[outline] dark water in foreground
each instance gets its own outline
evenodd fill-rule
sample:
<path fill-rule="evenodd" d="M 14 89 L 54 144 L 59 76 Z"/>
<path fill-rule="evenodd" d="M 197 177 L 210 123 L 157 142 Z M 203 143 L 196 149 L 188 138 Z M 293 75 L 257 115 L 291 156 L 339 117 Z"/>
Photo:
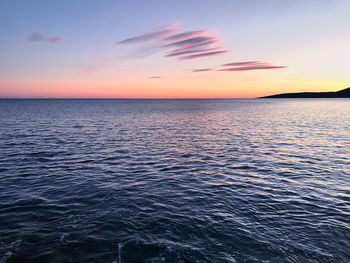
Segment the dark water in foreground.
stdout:
<path fill-rule="evenodd" d="M 350 262 L 350 100 L 334 99 L 312 100 L 304 99 L 266 100 L 0 100 L 0 262 L 124 262 L 333 262 Z"/>

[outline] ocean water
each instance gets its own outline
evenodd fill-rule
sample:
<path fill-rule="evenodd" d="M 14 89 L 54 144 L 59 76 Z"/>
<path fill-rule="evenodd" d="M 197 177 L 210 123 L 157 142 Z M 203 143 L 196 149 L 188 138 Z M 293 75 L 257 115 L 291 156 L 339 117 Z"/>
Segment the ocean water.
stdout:
<path fill-rule="evenodd" d="M 350 263 L 350 99 L 275 99 L 229 100 L 63 100 L 56 99 L 14 100 L 2 99 L 0 103 L 0 262 L 107 262 L 111 263 L 154 262 L 277 262 L 303 263 L 310 262 Z"/>

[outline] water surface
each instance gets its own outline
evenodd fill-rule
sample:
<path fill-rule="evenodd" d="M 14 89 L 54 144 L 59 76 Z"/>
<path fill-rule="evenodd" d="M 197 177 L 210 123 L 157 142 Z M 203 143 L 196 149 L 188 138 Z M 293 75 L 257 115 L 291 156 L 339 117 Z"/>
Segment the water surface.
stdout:
<path fill-rule="evenodd" d="M 350 262 L 350 101 L 345 99 L 184 100 L 0 100 L 0 262 L 117 262 L 277 262 Z"/>

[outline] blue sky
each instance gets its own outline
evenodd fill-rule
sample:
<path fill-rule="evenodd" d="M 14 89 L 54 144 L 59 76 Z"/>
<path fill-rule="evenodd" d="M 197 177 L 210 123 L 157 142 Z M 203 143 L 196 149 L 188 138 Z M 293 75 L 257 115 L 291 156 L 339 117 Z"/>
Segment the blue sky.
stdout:
<path fill-rule="evenodd" d="M 248 78 L 260 81 L 260 85 L 267 88 L 276 85 L 285 85 L 289 90 L 296 89 L 336 89 L 349 83 L 350 56 L 348 50 L 350 43 L 350 1 L 341 0 L 327 1 L 323 0 L 311 1 L 193 1 L 65 1 L 34 1 L 0 0 L 0 48 L 1 52 L 0 77 L 6 80 L 0 82 L 0 94 L 11 95 L 11 90 L 17 90 L 13 96 L 20 96 L 24 89 L 29 92 L 34 83 L 42 83 L 42 88 L 49 79 L 65 82 L 70 88 L 74 88 L 74 83 L 85 83 L 106 83 L 110 91 L 113 81 L 118 80 L 114 91 L 109 96 L 118 96 L 118 88 L 121 84 L 137 92 L 142 81 L 156 76 L 174 78 L 184 86 L 201 85 L 205 82 L 222 80 L 226 88 L 232 83 L 232 92 L 224 91 L 234 97 L 247 87 L 243 80 Z M 143 45 L 119 46 L 114 44 L 119 41 L 163 29 L 174 23 L 179 23 L 178 30 L 182 32 L 201 30 L 211 30 L 228 53 L 189 61 L 179 61 L 164 56 L 164 51 L 156 52 L 140 57 L 134 56 L 133 51 L 142 52 L 149 49 L 148 42 Z M 187 74 L 192 70 L 217 67 L 222 64 L 257 60 L 270 66 L 286 66 L 277 70 L 270 70 L 263 75 L 260 71 L 220 73 L 212 72 L 201 72 L 201 77 Z M 254 84 L 249 94 L 262 94 L 263 89 Z M 85 74 L 84 68 L 99 68 L 94 73 Z M 48 87 L 43 96 L 51 94 Z M 40 35 L 37 39 L 30 37 L 34 34 Z M 146 84 L 144 89 L 148 88 L 153 84 Z M 29 82 L 28 87 L 24 87 L 24 82 Z"/>

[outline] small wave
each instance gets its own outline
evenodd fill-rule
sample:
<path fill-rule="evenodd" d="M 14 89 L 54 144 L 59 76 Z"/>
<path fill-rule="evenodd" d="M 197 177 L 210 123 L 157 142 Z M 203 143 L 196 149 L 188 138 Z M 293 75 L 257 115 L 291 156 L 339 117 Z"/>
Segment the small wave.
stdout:
<path fill-rule="evenodd" d="M 185 166 L 177 165 L 174 166 L 166 167 L 160 169 L 159 171 L 170 171 L 183 169 L 187 168 Z"/>
<path fill-rule="evenodd" d="M 37 152 L 32 152 L 27 154 L 28 156 L 33 157 L 54 157 L 58 154 L 56 152 L 44 151 L 39 151 Z"/>
<path fill-rule="evenodd" d="M 20 240 L 17 240 L 13 242 L 9 245 L 9 248 L 18 248 L 16 247 L 20 246 L 20 244 L 21 244 L 23 240 L 22 239 L 18 239 Z"/>
<path fill-rule="evenodd" d="M 60 237 L 60 242 L 63 242 L 69 235 L 69 233 L 63 233 Z"/>

